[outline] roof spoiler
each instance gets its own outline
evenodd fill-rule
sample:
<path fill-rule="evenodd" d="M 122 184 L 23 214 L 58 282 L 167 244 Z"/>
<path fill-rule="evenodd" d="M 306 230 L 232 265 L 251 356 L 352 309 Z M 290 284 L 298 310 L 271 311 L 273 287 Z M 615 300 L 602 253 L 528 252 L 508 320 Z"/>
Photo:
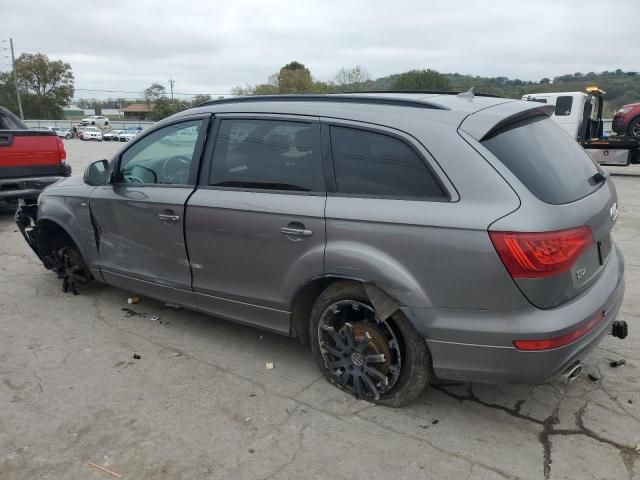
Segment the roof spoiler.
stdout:
<path fill-rule="evenodd" d="M 542 116 L 550 117 L 555 112 L 555 105 L 543 105 L 538 107 L 521 111 L 503 119 L 494 125 L 489 131 L 484 134 L 480 140 L 481 141 L 487 140 L 510 128 L 515 124 L 521 121 L 532 118 Z"/>

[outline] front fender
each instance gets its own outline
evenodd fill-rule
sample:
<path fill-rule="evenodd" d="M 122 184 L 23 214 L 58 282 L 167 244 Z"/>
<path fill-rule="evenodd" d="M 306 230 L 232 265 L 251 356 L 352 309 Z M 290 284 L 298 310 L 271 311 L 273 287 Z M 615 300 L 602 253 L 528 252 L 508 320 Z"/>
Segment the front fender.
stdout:
<path fill-rule="evenodd" d="M 66 232 L 79 249 L 86 263 L 92 269 L 99 269 L 99 256 L 94 229 L 91 221 L 88 198 L 50 195 L 44 195 L 39 206 L 37 220 L 38 224 L 44 221 L 53 222 Z"/>

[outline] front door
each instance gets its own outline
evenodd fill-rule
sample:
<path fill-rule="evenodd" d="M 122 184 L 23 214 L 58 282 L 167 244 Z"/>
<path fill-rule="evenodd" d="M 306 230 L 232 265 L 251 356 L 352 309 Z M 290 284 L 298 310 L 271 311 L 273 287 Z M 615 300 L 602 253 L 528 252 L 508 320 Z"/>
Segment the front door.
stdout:
<path fill-rule="evenodd" d="M 220 116 L 214 148 L 208 148 L 202 163 L 211 167 L 188 202 L 186 222 L 187 244 L 192 266 L 194 291 L 199 308 L 213 314 L 289 334 L 289 309 L 296 290 L 307 281 L 323 273 L 325 238 L 324 212 L 326 200 L 324 184 L 318 119 L 314 118 L 271 117 L 267 118 Z"/>
<path fill-rule="evenodd" d="M 185 204 L 195 187 L 198 165 L 202 149 L 204 134 L 208 120 L 202 117 L 190 118 L 162 127 L 136 141 L 122 153 L 115 166 L 112 184 L 94 189 L 90 199 L 91 215 L 97 228 L 101 271 L 106 282 L 136 292 L 165 300 L 186 304 L 193 304 L 190 268 L 184 240 L 184 222 Z"/>

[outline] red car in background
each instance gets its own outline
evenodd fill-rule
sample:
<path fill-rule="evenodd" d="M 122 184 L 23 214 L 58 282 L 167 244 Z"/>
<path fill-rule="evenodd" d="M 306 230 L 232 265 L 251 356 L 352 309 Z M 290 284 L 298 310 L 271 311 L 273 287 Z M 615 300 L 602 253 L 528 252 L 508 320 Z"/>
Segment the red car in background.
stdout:
<path fill-rule="evenodd" d="M 640 138 L 640 103 L 635 103 L 631 104 L 625 105 L 618 109 L 614 116 L 612 126 L 613 131 L 620 135 L 631 135 Z"/>

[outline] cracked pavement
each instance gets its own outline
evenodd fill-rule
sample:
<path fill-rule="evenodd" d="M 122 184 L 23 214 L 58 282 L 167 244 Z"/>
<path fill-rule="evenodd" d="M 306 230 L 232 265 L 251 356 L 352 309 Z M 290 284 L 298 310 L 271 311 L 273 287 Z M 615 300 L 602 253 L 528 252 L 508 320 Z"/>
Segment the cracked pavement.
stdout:
<path fill-rule="evenodd" d="M 640 359 L 640 298 L 636 293 L 640 284 L 640 167 L 612 169 L 625 175 L 612 177 L 619 190 L 620 216 L 613 236 L 625 255 L 627 290 L 620 318 L 630 322 L 630 336 L 624 341 L 609 337 L 585 359 L 585 373 L 569 385 L 558 382 L 536 386 L 443 384 L 432 386 L 413 405 L 400 409 L 381 407 L 351 398 L 322 379 L 307 348 L 290 339 L 192 312 L 171 308 L 143 296 L 140 304 L 127 305 L 130 292 L 95 284 L 77 296 L 62 293 L 60 280 L 43 268 L 17 231 L 10 212 L 0 213 L 0 480 L 33 479 L 107 479 L 112 477 L 87 465 L 91 461 L 134 479 L 297 479 L 301 478 L 398 479 L 640 479 Z M 76 172 L 91 158 L 107 156 L 120 145 L 71 143 L 66 144 Z M 626 359 L 627 365 L 610 369 L 610 360 Z M 273 362 L 276 368 L 267 371 L 265 362 Z M 588 372 L 599 378 L 591 382 Z"/>

